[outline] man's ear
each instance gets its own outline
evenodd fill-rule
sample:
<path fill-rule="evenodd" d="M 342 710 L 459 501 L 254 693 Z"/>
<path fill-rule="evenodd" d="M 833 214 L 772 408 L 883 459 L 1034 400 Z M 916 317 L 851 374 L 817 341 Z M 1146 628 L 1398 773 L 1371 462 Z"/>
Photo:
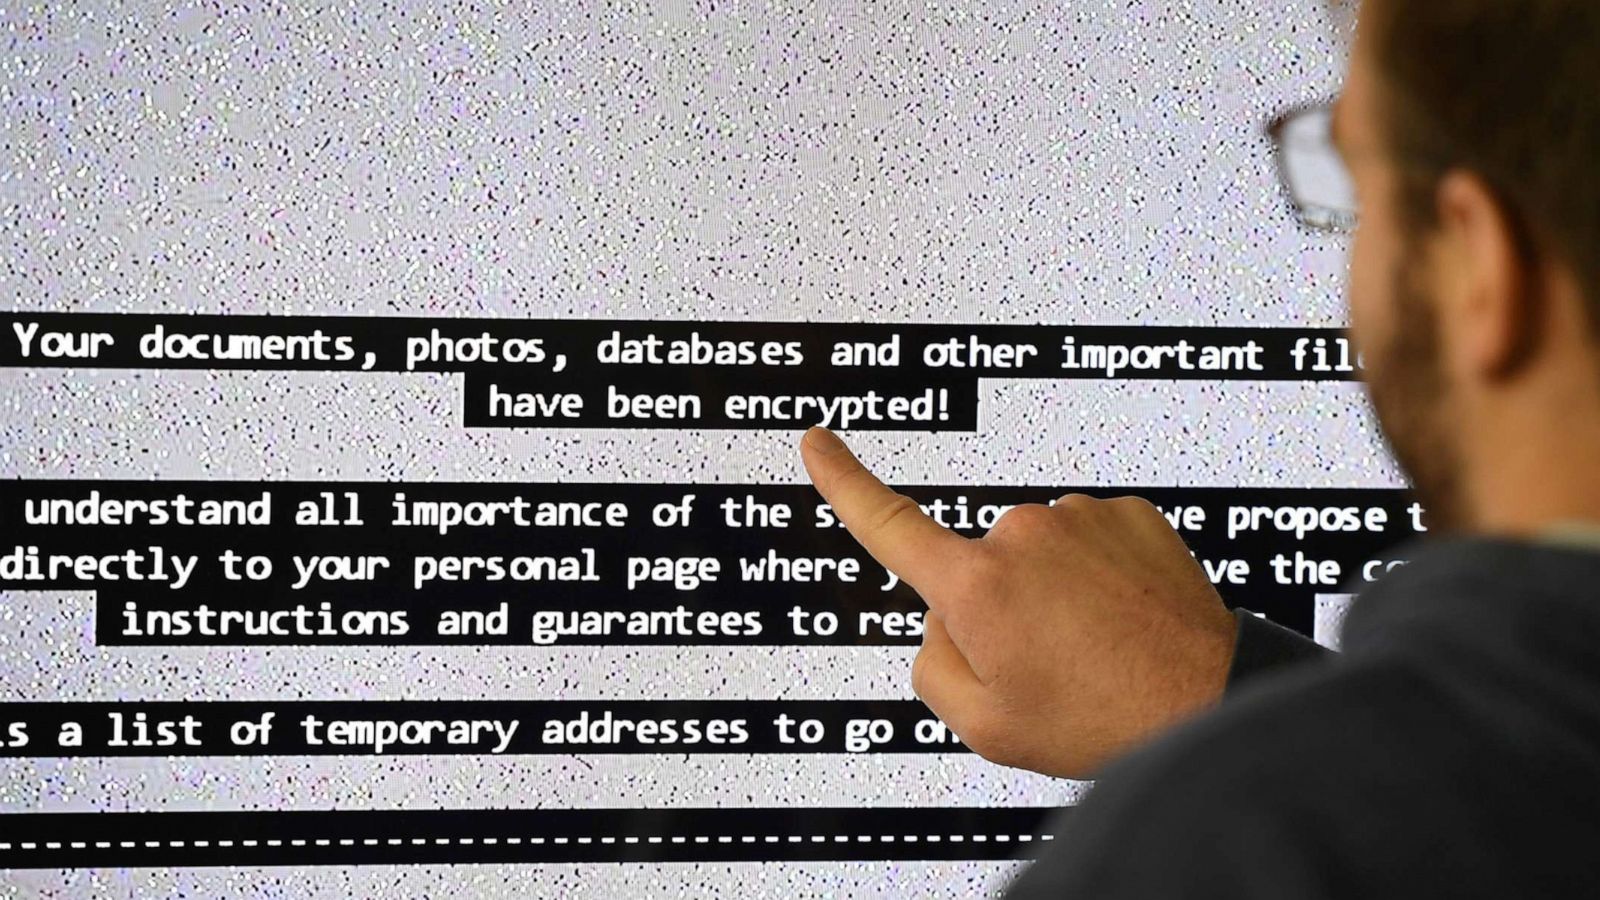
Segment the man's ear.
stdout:
<path fill-rule="evenodd" d="M 1435 246 L 1442 330 L 1450 335 L 1448 353 L 1455 357 L 1451 362 L 1464 376 L 1497 379 L 1516 371 L 1537 341 L 1538 310 L 1534 308 L 1539 295 L 1531 283 L 1535 273 L 1516 223 L 1506 206 L 1479 175 L 1457 168 L 1441 177 L 1436 193 L 1439 228 Z"/>

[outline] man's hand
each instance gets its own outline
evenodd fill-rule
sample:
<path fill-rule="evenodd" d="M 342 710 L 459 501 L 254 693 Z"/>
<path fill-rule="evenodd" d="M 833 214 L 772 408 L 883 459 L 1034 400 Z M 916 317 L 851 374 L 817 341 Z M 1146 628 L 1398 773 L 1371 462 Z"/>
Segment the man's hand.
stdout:
<path fill-rule="evenodd" d="M 1074 493 L 1049 506 L 1033 504 L 1010 509 L 982 539 L 967 539 L 941 526 L 870 473 L 830 431 L 813 427 L 801 442 L 808 475 L 848 530 L 875 559 L 916 590 L 929 607 L 923 644 L 912 668 L 915 693 L 973 750 L 991 761 L 1060 776 L 1087 778 L 1112 757 L 1220 699 L 1231 662 L 1237 623 L 1180 537 L 1154 506 L 1138 497 L 1098 500 Z"/>

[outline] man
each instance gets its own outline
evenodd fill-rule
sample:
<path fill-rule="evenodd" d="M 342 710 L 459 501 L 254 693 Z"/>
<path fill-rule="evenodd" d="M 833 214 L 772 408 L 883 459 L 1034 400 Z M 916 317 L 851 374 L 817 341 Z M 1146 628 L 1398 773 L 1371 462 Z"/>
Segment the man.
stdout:
<path fill-rule="evenodd" d="M 826 431 L 808 432 L 801 453 L 815 484 L 868 552 L 920 592 L 931 612 L 912 676 L 916 692 L 980 755 L 1009 765 L 1099 780 L 1081 807 L 1063 814 L 1052 848 L 1011 887 L 1014 897 L 1600 896 L 1600 171 L 1600 4 L 1592 0 L 1369 0 L 1362 8 L 1344 91 L 1333 115 L 1333 139 L 1360 206 L 1348 286 L 1352 338 L 1363 352 L 1369 394 L 1395 454 L 1429 513 L 1430 537 L 1410 548 L 1410 563 L 1361 595 L 1347 621 L 1341 655 L 1324 657 L 1272 626 L 1230 614 L 1163 517 L 1139 499 L 1096 501 L 1076 496 L 1012 511 L 981 541 L 948 533 L 875 479 Z"/>

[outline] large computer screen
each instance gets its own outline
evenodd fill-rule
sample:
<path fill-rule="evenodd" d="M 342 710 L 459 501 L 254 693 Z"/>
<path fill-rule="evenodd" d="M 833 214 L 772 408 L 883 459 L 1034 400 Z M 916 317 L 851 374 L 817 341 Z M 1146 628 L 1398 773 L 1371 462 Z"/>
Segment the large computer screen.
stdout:
<path fill-rule="evenodd" d="M 1009 506 L 1077 493 L 1147 496 L 1170 518 L 1226 599 L 1333 644 L 1347 591 L 1401 563 L 1385 550 L 1420 526 L 1370 417 L 1343 327 L 1344 243 L 1299 227 L 1281 193 L 1264 124 L 1283 108 L 1336 92 L 1345 52 L 1339 24 L 1319 0 L 1023 3 L 117 3 L 98 0 L 0 10 L 0 878 L 21 894 L 305 897 L 962 896 L 996 892 L 1054 838 L 1043 824 L 1087 787 L 986 762 L 915 698 L 908 673 L 923 627 L 922 602 L 854 543 L 804 476 L 796 444 L 808 425 L 835 427 L 875 472 L 960 533 L 980 536 Z"/>

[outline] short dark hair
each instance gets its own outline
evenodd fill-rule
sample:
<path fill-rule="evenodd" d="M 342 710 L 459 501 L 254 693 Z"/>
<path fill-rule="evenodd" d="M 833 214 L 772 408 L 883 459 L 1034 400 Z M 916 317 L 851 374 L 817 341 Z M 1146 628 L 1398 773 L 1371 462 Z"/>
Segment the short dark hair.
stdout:
<path fill-rule="evenodd" d="M 1437 225 L 1436 190 L 1439 177 L 1451 167 L 1466 168 L 1483 178 L 1510 212 L 1525 253 L 1535 258 L 1549 256 L 1570 265 L 1586 295 L 1591 327 L 1600 335 L 1600 0 L 1366 0 L 1361 9 L 1363 36 L 1378 74 L 1378 117 L 1389 151 L 1402 165 L 1400 208 L 1410 225 L 1426 230 Z"/>

